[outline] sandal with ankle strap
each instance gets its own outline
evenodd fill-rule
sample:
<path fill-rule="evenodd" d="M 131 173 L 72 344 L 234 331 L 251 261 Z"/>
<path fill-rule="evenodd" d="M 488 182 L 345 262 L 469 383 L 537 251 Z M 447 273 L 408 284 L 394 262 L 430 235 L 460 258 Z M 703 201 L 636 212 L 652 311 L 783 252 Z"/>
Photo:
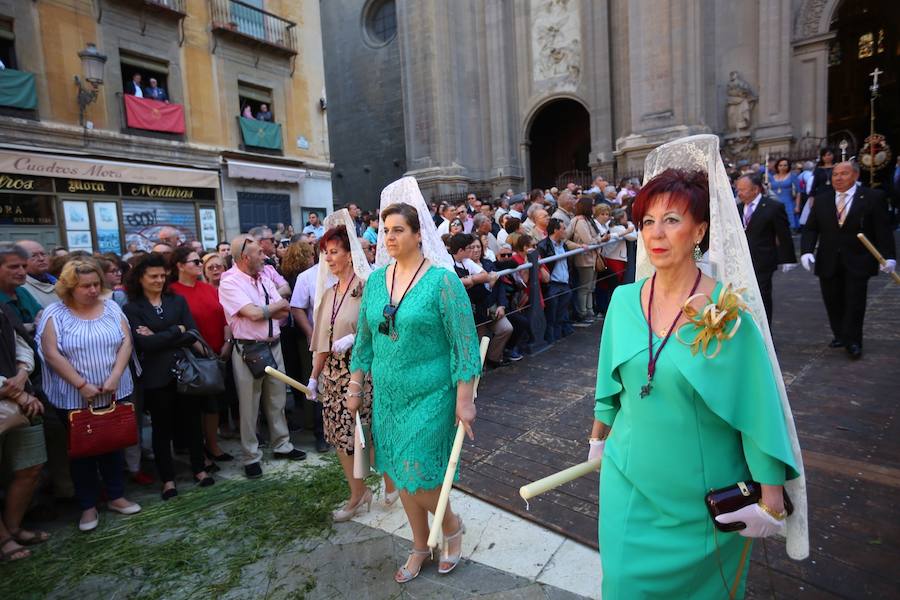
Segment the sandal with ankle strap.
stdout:
<path fill-rule="evenodd" d="M 414 573 L 407 568 L 408 560 L 395 574 L 394 578 L 397 583 L 401 584 L 406 583 L 416 578 L 421 571 L 422 567 L 426 561 L 432 559 L 432 552 L 430 549 L 424 550 L 418 550 L 414 548 L 409 553 L 409 557 L 415 556 L 426 556 L 428 557 L 421 562 L 418 570 Z"/>
<path fill-rule="evenodd" d="M 7 551 L 1 549 L 11 542 L 19 543 L 12 537 L 8 537 L 0 540 L 0 562 L 12 562 L 26 559 L 32 556 L 31 551 L 25 547 L 20 547 L 16 549 Z"/>
<path fill-rule="evenodd" d="M 458 530 L 453 534 L 448 536 L 444 536 L 443 542 L 443 546 L 439 562 L 438 574 L 447 574 L 453 571 L 459 563 L 461 559 L 462 549 L 462 543 L 460 539 L 460 551 L 454 555 L 449 555 L 449 541 L 461 538 L 465 531 L 465 526 L 461 518 L 457 514 L 458 524 Z M 450 564 L 449 568 L 445 568 L 441 565 L 446 564 Z"/>
<path fill-rule="evenodd" d="M 50 534 L 44 531 L 36 530 L 31 531 L 20 528 L 14 531 L 9 529 L 10 536 L 21 546 L 31 546 L 46 542 L 50 539 Z M 33 537 L 22 537 L 22 533 L 30 533 Z"/>

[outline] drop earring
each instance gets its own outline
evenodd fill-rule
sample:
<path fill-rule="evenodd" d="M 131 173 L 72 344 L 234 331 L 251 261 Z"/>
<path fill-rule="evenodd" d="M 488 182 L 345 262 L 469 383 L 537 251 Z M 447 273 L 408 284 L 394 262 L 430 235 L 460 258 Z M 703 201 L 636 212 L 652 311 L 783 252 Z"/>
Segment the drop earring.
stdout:
<path fill-rule="evenodd" d="M 695 245 L 694 249 L 693 250 L 693 260 L 696 262 L 702 261 L 703 255 L 699 245 L 699 240 Z"/>

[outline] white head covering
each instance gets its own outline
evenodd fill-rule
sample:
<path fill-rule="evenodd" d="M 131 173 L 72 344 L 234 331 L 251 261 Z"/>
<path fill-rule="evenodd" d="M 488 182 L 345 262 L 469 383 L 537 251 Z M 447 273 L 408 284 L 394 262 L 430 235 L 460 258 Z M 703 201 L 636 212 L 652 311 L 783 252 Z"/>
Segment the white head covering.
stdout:
<path fill-rule="evenodd" d="M 367 280 L 372 271 L 356 234 L 355 224 L 347 209 L 342 209 L 332 213 L 325 218 L 323 224 L 326 230 L 341 225 L 345 227 L 349 238 L 351 259 L 354 271 L 357 277 L 363 282 Z M 314 309 L 317 310 L 325 291 L 337 283 L 337 277 L 333 275 L 326 264 L 319 264 Z M 324 258 L 320 258 L 320 263 L 324 263 Z M 324 252 L 320 256 L 324 257 Z"/>
<path fill-rule="evenodd" d="M 801 560 L 807 558 L 809 553 L 806 481 L 796 429 L 756 278 L 754 272 L 745 233 L 742 226 L 729 179 L 719 153 L 719 138 L 714 135 L 696 135 L 675 140 L 653 150 L 645 160 L 644 183 L 669 168 L 692 171 L 701 170 L 708 174 L 710 208 L 709 249 L 699 266 L 705 273 L 726 285 L 731 284 L 734 289 L 744 288 L 743 297 L 764 340 L 780 397 L 787 430 L 790 437 L 792 450 L 800 477 L 785 482 L 785 487 L 794 505 L 794 512 L 786 521 L 787 553 L 792 559 Z M 638 244 L 636 275 L 638 279 L 652 275 L 654 271 L 642 241 Z"/>
<path fill-rule="evenodd" d="M 382 192 L 379 210 L 379 214 L 390 205 L 400 203 L 409 205 L 417 209 L 419 220 L 423 256 L 434 265 L 453 271 L 453 261 L 438 233 L 429 210 L 426 204 L 416 181 L 414 177 L 403 177 L 387 186 Z M 378 233 L 375 265 L 381 267 L 390 263 L 391 259 L 387 252 L 384 241 L 383 222 L 381 220 Z"/>

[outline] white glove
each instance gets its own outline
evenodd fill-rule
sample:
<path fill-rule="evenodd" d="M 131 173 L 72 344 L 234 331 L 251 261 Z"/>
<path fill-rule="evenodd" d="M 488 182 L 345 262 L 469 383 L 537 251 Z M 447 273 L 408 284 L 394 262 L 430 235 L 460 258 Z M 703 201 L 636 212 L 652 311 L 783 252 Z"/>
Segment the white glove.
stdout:
<path fill-rule="evenodd" d="M 588 457 L 588 461 L 596 459 L 602 458 L 603 453 L 605 445 L 605 440 L 601 440 L 597 441 L 589 441 L 590 447 Z"/>
<path fill-rule="evenodd" d="M 795 269 L 798 265 L 795 263 L 788 263 L 780 265 L 779 266 L 781 272 L 786 273 L 791 271 Z"/>
<path fill-rule="evenodd" d="M 349 334 L 345 336 L 338 339 L 333 342 L 331 350 L 335 353 L 343 353 L 352 348 L 355 340 L 355 334 Z"/>
<path fill-rule="evenodd" d="M 889 274 L 895 272 L 896 268 L 896 260 L 892 259 L 886 259 L 884 265 L 880 267 L 880 271 L 884 273 Z"/>
<path fill-rule="evenodd" d="M 307 384 L 308 389 L 309 387 L 310 393 L 306 396 L 309 400 L 314 402 L 317 401 L 317 379 L 311 377 Z"/>
<path fill-rule="evenodd" d="M 745 524 L 744 528 L 738 531 L 741 536 L 753 538 L 762 538 L 783 533 L 785 526 L 784 521 L 779 521 L 767 513 L 757 504 L 752 504 L 733 512 L 724 513 L 716 517 L 716 521 L 723 524 L 741 522 Z"/>
<path fill-rule="evenodd" d="M 815 262 L 815 258 L 813 254 L 807 253 L 808 254 L 803 254 L 800 258 L 803 268 L 808 271 L 812 271 L 812 266 Z"/>

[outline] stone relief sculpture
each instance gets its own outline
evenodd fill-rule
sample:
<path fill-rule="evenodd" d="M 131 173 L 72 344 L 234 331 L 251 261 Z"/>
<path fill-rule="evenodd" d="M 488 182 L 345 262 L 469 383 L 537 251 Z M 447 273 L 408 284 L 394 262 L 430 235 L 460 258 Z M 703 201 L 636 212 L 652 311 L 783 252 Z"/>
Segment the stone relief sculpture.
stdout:
<path fill-rule="evenodd" d="M 572 83 L 577 83 L 581 72 L 581 46 L 580 41 L 581 29 L 578 3 L 574 0 L 532 0 L 532 33 L 533 75 L 535 82 L 560 78 Z"/>
<path fill-rule="evenodd" d="M 752 109 L 758 99 L 751 87 L 740 75 L 738 71 L 731 71 L 727 90 L 727 128 L 729 133 L 740 133 L 749 132 L 751 125 L 751 117 Z"/>

